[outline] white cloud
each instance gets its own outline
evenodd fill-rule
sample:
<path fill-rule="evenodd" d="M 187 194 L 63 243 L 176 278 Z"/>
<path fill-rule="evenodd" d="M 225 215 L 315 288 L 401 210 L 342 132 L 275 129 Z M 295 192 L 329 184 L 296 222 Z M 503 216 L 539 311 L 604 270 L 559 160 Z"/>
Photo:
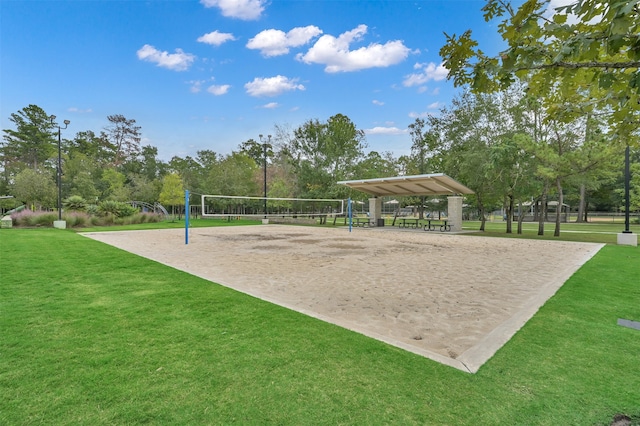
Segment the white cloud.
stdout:
<path fill-rule="evenodd" d="M 285 92 L 295 90 L 305 90 L 304 86 L 296 83 L 298 79 L 290 79 L 284 76 L 278 75 L 277 76 L 268 78 L 256 78 L 251 82 L 246 83 L 244 87 L 249 95 L 257 97 L 264 96 L 270 97 L 277 96 Z"/>
<path fill-rule="evenodd" d="M 384 105 L 384 102 L 378 100 L 374 100 L 371 102 L 375 105 L 381 106 Z"/>
<path fill-rule="evenodd" d="M 197 39 L 198 42 L 200 42 L 216 46 L 219 46 L 228 41 L 232 41 L 236 38 L 230 33 L 222 33 L 216 30 L 212 32 L 205 34 Z"/>
<path fill-rule="evenodd" d="M 546 18 L 550 18 L 557 13 L 556 9 L 560 7 L 569 5 L 575 3 L 575 0 L 550 0 L 548 4 L 547 9 L 544 15 Z M 568 15 L 568 23 L 576 23 L 577 21 L 575 15 Z"/>
<path fill-rule="evenodd" d="M 438 81 L 446 79 L 448 71 L 442 63 L 436 66 L 433 62 L 428 63 L 416 64 L 413 67 L 420 72 L 407 75 L 403 82 L 404 87 L 420 86 L 431 80 Z"/>
<path fill-rule="evenodd" d="M 374 135 L 378 134 L 389 135 L 397 135 L 404 134 L 408 132 L 406 129 L 400 129 L 396 127 L 386 127 L 379 126 L 369 129 L 365 129 L 365 133 L 368 135 Z"/>
<path fill-rule="evenodd" d="M 429 109 L 438 109 L 444 106 L 444 104 L 439 102 L 435 102 L 430 104 L 426 107 Z"/>
<path fill-rule="evenodd" d="M 68 112 L 77 113 L 91 113 L 93 112 L 91 108 L 85 109 L 80 109 L 75 107 L 71 107 L 67 109 Z"/>
<path fill-rule="evenodd" d="M 310 26 L 294 28 L 287 33 L 280 30 L 272 29 L 264 30 L 248 41 L 246 48 L 260 50 L 262 55 L 267 57 L 288 54 L 291 47 L 297 47 L 306 44 L 312 39 L 323 33 L 317 26 Z"/>
<path fill-rule="evenodd" d="M 214 95 L 218 96 L 226 94 L 229 90 L 231 86 L 229 85 L 213 85 L 207 88 L 207 92 L 208 92 Z"/>
<path fill-rule="evenodd" d="M 258 20 L 264 10 L 264 5 L 266 4 L 266 0 L 201 0 L 201 2 L 206 8 L 215 7 L 220 9 L 223 16 L 233 18 L 237 18 L 243 20 Z"/>
<path fill-rule="evenodd" d="M 274 109 L 280 106 L 279 105 L 279 104 L 275 102 L 271 102 L 262 106 L 262 108 L 267 109 Z"/>
<path fill-rule="evenodd" d="M 205 82 L 202 80 L 191 80 L 193 81 L 189 81 L 186 83 L 190 84 L 190 92 L 194 93 L 198 93 L 201 91 L 202 87 L 202 84 Z"/>
<path fill-rule="evenodd" d="M 166 51 L 160 51 L 150 45 L 146 44 L 137 51 L 137 55 L 140 60 L 156 63 L 158 66 L 177 71 L 183 71 L 188 69 L 195 60 L 195 55 L 189 54 L 184 52 L 180 49 L 176 49 L 176 53 L 170 54 Z"/>
<path fill-rule="evenodd" d="M 350 44 L 361 39 L 367 32 L 367 25 L 360 25 L 356 28 L 346 32 L 337 37 L 325 35 L 319 38 L 306 54 L 297 54 L 297 59 L 306 63 L 314 63 L 326 65 L 325 71 L 330 73 L 354 71 L 377 67 L 387 67 L 398 63 L 406 59 L 410 51 L 400 40 L 390 41 L 384 44 L 373 43 L 355 50 L 349 50 Z"/>
<path fill-rule="evenodd" d="M 419 112 L 421 113 L 415 112 L 411 112 L 407 115 L 411 118 L 425 118 L 432 115 L 432 113 L 428 112 Z"/>
<path fill-rule="evenodd" d="M 550 0 L 545 13 L 544 14 L 545 18 L 550 19 L 557 13 L 556 9 L 560 7 L 575 4 L 577 0 Z M 577 24 L 581 20 L 574 14 L 567 14 L 567 24 L 572 25 Z M 593 25 L 599 23 L 603 19 L 603 15 L 595 15 L 591 20 L 586 23 Z M 562 14 L 566 13 L 563 9 Z"/>

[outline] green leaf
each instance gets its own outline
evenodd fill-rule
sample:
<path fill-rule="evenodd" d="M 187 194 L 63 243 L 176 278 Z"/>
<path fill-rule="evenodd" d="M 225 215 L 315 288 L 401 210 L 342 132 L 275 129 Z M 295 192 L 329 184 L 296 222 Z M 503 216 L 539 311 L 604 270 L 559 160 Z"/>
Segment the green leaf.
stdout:
<path fill-rule="evenodd" d="M 567 15 L 565 14 L 560 14 L 558 13 L 553 16 L 553 22 L 555 22 L 557 24 L 562 24 L 566 23 L 567 19 Z"/>
<path fill-rule="evenodd" d="M 605 89 L 609 89 L 612 85 L 615 80 L 615 78 L 612 74 L 606 73 L 602 73 L 604 74 L 600 75 L 599 81 L 598 83 L 600 88 Z"/>

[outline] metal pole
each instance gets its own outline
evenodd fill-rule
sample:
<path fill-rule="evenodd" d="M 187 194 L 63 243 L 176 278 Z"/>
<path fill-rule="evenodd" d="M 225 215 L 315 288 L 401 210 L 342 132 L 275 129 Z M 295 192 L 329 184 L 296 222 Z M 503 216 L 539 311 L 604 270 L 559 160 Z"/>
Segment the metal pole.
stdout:
<path fill-rule="evenodd" d="M 61 129 L 58 125 L 58 167 L 57 174 L 58 196 L 58 201 L 57 205 L 58 209 L 58 218 L 60 222 L 62 220 L 61 197 L 62 192 L 61 189 Z"/>
<path fill-rule="evenodd" d="M 185 217 L 186 215 L 185 224 L 185 245 L 188 245 L 189 241 L 189 212 L 190 208 L 189 201 L 189 190 L 185 190 Z"/>
<path fill-rule="evenodd" d="M 66 129 L 71 122 L 68 120 L 64 120 L 65 127 L 61 128 L 59 124 L 54 124 L 54 120 L 56 119 L 56 115 L 52 115 L 49 117 L 52 125 L 53 123 L 58 129 L 58 154 L 57 175 L 58 197 L 57 203 L 58 213 L 58 217 L 59 221 L 62 221 L 62 214 L 61 197 L 62 193 L 61 188 L 61 176 L 62 172 L 61 167 L 61 129 Z"/>
<path fill-rule="evenodd" d="M 265 143 L 263 144 L 264 154 L 264 165 L 263 169 L 264 175 L 264 216 L 265 220 L 267 217 L 267 144 Z"/>
<path fill-rule="evenodd" d="M 271 135 L 267 135 L 267 141 L 263 140 L 263 135 L 260 133 L 259 138 L 263 146 L 263 170 L 264 176 L 263 174 L 264 188 L 264 219 L 268 218 L 267 217 L 267 149 L 269 145 L 271 139 Z"/>
<path fill-rule="evenodd" d="M 625 151 L 625 229 L 622 233 L 632 233 L 630 230 L 630 148 L 628 144 Z"/>

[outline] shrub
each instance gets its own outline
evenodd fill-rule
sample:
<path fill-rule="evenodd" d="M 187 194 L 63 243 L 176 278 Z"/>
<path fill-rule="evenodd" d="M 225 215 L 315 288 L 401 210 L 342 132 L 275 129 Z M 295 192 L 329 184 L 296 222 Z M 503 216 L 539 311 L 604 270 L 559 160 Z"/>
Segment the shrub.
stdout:
<path fill-rule="evenodd" d="M 125 203 L 121 203 L 113 202 L 120 205 L 121 210 L 117 210 L 121 215 L 123 211 L 128 212 L 132 210 L 135 214 L 127 214 L 126 216 L 120 217 L 110 213 L 100 216 L 90 214 L 86 212 L 76 212 L 64 213 L 62 218 L 67 222 L 67 228 L 74 228 L 92 226 L 99 226 L 122 225 L 145 223 L 156 223 L 163 220 L 164 216 L 160 214 L 146 212 L 144 213 L 136 213 L 138 210 Z M 13 226 L 18 227 L 52 227 L 54 221 L 59 218 L 56 212 L 39 211 L 35 212 L 26 209 L 11 214 Z M 94 209 L 88 208 L 88 210 L 96 210 Z"/>
<path fill-rule="evenodd" d="M 115 223 L 115 218 L 117 218 L 113 215 L 110 214 L 100 218 L 101 225 L 104 226 L 114 225 Z"/>
<path fill-rule="evenodd" d="M 67 227 L 73 228 L 76 227 L 86 227 L 90 222 L 90 216 L 83 212 L 71 212 L 73 213 L 63 214 L 63 218 L 67 223 Z"/>
<path fill-rule="evenodd" d="M 12 222 L 14 226 L 31 226 L 30 221 L 34 219 L 32 217 L 35 213 L 27 209 L 17 212 L 11 213 Z"/>
<path fill-rule="evenodd" d="M 92 216 L 97 216 L 100 214 L 100 210 L 98 206 L 94 204 L 90 204 L 86 206 L 86 213 Z"/>
<path fill-rule="evenodd" d="M 57 219 L 57 214 L 54 212 L 38 211 L 34 212 L 30 210 L 26 209 L 19 212 L 11 214 L 12 221 L 13 225 L 17 226 L 28 227 L 49 226 L 49 227 L 53 226 L 53 222 Z"/>
<path fill-rule="evenodd" d="M 145 213 L 140 213 L 135 215 L 132 219 L 132 223 L 156 223 L 160 222 L 164 219 L 164 215 L 157 213 L 147 212 L 143 212 Z"/>
<path fill-rule="evenodd" d="M 127 203 L 110 200 L 106 200 L 99 204 L 99 211 L 106 216 L 111 215 L 117 218 L 127 217 L 133 215 L 139 211 L 136 207 L 134 207 Z"/>
<path fill-rule="evenodd" d="M 139 209 L 127 203 L 121 203 L 121 205 L 118 213 L 118 217 L 129 217 L 139 213 Z"/>
<path fill-rule="evenodd" d="M 35 221 L 35 226 L 52 227 L 54 221 L 58 220 L 58 216 L 57 212 L 42 212 L 42 213 L 34 215 Z"/>
<path fill-rule="evenodd" d="M 98 207 L 100 214 L 106 216 L 108 215 L 117 216 L 118 209 L 120 203 L 116 201 L 108 200 L 99 203 Z"/>
<path fill-rule="evenodd" d="M 80 196 L 75 195 L 69 197 L 63 201 L 63 205 L 67 210 L 76 211 L 85 211 L 87 207 L 87 203 L 85 199 Z"/>

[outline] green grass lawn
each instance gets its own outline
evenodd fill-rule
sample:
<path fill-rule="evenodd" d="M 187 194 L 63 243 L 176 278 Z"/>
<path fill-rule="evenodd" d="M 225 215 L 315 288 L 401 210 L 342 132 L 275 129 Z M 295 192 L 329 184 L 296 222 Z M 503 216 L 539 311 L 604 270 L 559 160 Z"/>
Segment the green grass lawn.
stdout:
<path fill-rule="evenodd" d="M 613 244 L 617 243 L 617 234 L 625 230 L 624 223 L 561 223 L 561 237 L 553 237 L 555 227 L 555 223 L 545 223 L 544 236 L 537 235 L 538 231 L 538 224 L 530 222 L 523 223 L 523 232 L 520 236 L 516 233 L 517 229 L 517 223 L 513 222 L 512 228 L 513 234 L 506 234 L 506 222 L 486 222 L 485 227 L 485 232 L 481 233 L 474 233 L 474 235 L 481 235 L 495 237 L 524 238 L 535 239 L 575 241 L 602 243 Z M 463 230 L 468 231 L 475 231 L 480 229 L 480 221 L 465 221 L 463 224 Z M 640 225 L 632 224 L 629 229 L 636 234 L 640 233 Z"/>
<path fill-rule="evenodd" d="M 349 331 L 251 297 L 70 232 L 50 229 L 1 229 L 0 238 L 0 425 L 40 424 L 244 424 L 557 425 L 608 425 L 616 413 L 625 413 L 640 423 L 640 331 L 615 325 L 618 318 L 640 321 L 640 248 L 608 245 L 578 271 L 541 309 L 476 375 L 468 374 Z"/>

